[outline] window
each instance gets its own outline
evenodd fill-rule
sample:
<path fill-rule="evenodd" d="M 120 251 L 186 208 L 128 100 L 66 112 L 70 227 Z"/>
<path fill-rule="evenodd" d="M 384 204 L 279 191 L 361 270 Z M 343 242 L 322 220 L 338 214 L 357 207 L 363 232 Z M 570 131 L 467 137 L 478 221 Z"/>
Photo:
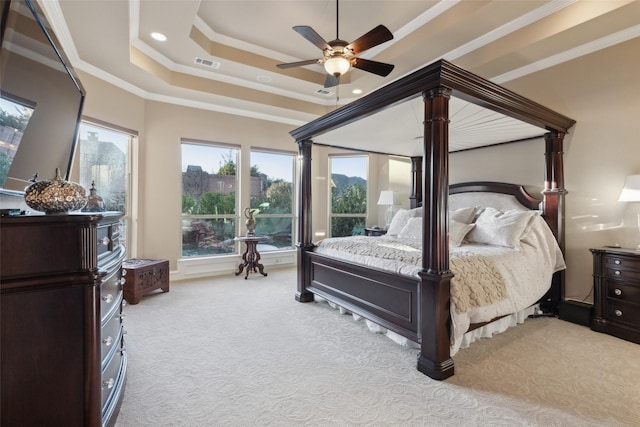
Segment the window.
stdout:
<path fill-rule="evenodd" d="M 339 237 L 364 234 L 367 214 L 367 172 L 368 158 L 364 156 L 330 156 L 329 160 L 331 181 L 330 182 L 330 226 L 332 237 Z"/>
<path fill-rule="evenodd" d="M 212 256 L 236 253 L 236 248 L 234 238 L 236 234 L 236 199 L 238 184 L 236 170 L 239 151 L 235 146 L 187 142 L 182 142 L 182 257 Z"/>
<path fill-rule="evenodd" d="M 79 132 L 79 184 L 89 191 L 94 186 L 97 195 L 103 199 L 105 210 L 124 212 L 126 247 L 131 249 L 131 233 L 127 232 L 131 227 L 131 168 L 130 161 L 132 146 L 137 136 L 134 131 L 127 131 L 105 124 L 83 120 L 80 125 Z"/>
<path fill-rule="evenodd" d="M 293 248 L 294 177 L 295 154 L 251 150 L 251 174 L 250 208 L 256 210 L 255 216 L 256 224 L 255 234 L 270 236 L 270 241 L 260 245 L 260 252 L 271 250 L 286 249 Z"/>
<path fill-rule="evenodd" d="M 30 120 L 35 107 L 27 104 L 28 102 L 12 98 L 3 92 L 0 98 L 0 187 L 3 187 L 9 173 L 10 168 L 23 136 L 25 130 Z"/>

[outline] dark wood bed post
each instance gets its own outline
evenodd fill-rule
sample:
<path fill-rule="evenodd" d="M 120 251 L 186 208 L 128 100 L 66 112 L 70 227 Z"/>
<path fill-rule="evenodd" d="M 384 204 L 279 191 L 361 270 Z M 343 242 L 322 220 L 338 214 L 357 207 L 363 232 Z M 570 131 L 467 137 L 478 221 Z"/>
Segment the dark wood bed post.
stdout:
<path fill-rule="evenodd" d="M 454 362 L 450 355 L 450 281 L 453 276 L 449 266 L 448 214 L 448 137 L 450 88 L 441 86 L 423 93 L 425 111 L 424 134 L 424 170 L 422 175 L 423 201 L 423 218 L 428 219 L 423 222 L 423 249 L 422 270 L 419 274 L 421 281 L 419 292 L 420 304 L 422 308 L 418 333 L 421 339 L 421 346 L 416 368 L 435 380 L 444 380 L 454 374 Z"/>
<path fill-rule="evenodd" d="M 306 253 L 313 248 L 312 237 L 312 218 L 311 214 L 312 192 L 311 158 L 312 140 L 303 140 L 298 142 L 299 154 L 298 181 L 299 185 L 298 196 L 299 203 L 298 210 L 298 241 L 296 245 L 297 249 L 297 263 L 298 267 L 297 272 L 297 291 L 295 295 L 295 299 L 300 302 L 310 302 L 314 300 L 314 294 L 306 289 L 306 285 L 311 283 L 311 268 L 309 258 Z"/>
<path fill-rule="evenodd" d="M 564 133 L 553 131 L 545 134 L 545 180 L 543 194 L 543 209 L 545 217 L 548 219 L 549 225 L 557 239 L 560 247 L 564 252 L 564 198 L 567 192 L 564 187 L 563 154 L 563 145 Z"/>
<path fill-rule="evenodd" d="M 545 134 L 545 179 L 544 188 L 542 192 L 543 200 L 543 214 L 556 238 L 561 251 L 565 253 L 564 231 L 565 223 L 565 195 L 568 193 L 564 187 L 563 148 L 564 132 L 553 131 Z M 564 298 L 565 290 L 565 269 L 554 274 L 553 281 L 553 285 L 548 296 L 550 303 L 547 308 L 542 302 L 541 306 L 554 313 L 558 313 L 558 307 Z"/>

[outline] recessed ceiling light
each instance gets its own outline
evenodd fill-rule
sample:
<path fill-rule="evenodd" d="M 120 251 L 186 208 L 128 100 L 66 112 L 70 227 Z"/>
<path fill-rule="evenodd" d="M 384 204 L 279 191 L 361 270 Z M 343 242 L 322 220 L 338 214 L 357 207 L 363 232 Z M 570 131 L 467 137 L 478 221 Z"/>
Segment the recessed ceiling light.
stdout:
<path fill-rule="evenodd" d="M 264 75 L 260 75 L 256 77 L 259 82 L 267 83 L 272 81 L 272 79 L 270 76 Z"/>
<path fill-rule="evenodd" d="M 362 90 L 360 89 L 354 89 L 352 92 L 353 94 L 358 95 L 362 93 Z"/>
<path fill-rule="evenodd" d="M 164 34 L 157 32 L 153 32 L 150 34 L 152 38 L 158 41 L 166 41 L 167 39 L 167 38 Z"/>

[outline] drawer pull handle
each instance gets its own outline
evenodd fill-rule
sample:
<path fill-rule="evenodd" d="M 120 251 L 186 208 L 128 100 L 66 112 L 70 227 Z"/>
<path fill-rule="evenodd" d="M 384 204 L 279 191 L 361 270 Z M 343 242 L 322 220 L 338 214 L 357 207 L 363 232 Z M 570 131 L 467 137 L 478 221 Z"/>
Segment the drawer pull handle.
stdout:
<path fill-rule="evenodd" d="M 621 275 L 621 271 L 617 271 L 619 270 L 615 271 L 614 273 L 616 276 L 620 276 Z"/>
<path fill-rule="evenodd" d="M 112 294 L 107 294 L 103 296 L 102 297 L 103 301 L 107 302 L 105 303 L 110 303 L 112 302 L 114 298 Z"/>
<path fill-rule="evenodd" d="M 113 388 L 114 384 L 115 384 L 115 380 L 112 378 L 111 378 L 108 380 L 103 382 L 103 387 L 109 389 Z"/>
<path fill-rule="evenodd" d="M 623 312 L 621 311 L 622 310 L 616 309 L 614 313 L 617 317 L 621 317 L 623 314 Z"/>
<path fill-rule="evenodd" d="M 614 294 L 618 296 L 622 295 L 622 291 L 620 289 L 616 288 L 615 290 L 614 288 Z"/>
<path fill-rule="evenodd" d="M 122 271 L 122 276 L 126 276 L 127 272 L 128 271 L 123 268 Z"/>
<path fill-rule="evenodd" d="M 108 338 L 103 339 L 103 343 L 107 346 L 110 346 L 113 342 L 113 338 L 110 336 L 106 337 Z"/>
<path fill-rule="evenodd" d="M 108 237 L 104 236 L 100 241 L 101 244 L 105 246 L 108 246 L 111 241 Z"/>
<path fill-rule="evenodd" d="M 618 265 L 622 264 L 621 263 L 621 260 L 617 259 L 613 262 Z"/>
<path fill-rule="evenodd" d="M 119 281 L 120 286 L 121 285 L 124 285 L 126 283 L 126 279 L 125 278 L 121 278 Z"/>

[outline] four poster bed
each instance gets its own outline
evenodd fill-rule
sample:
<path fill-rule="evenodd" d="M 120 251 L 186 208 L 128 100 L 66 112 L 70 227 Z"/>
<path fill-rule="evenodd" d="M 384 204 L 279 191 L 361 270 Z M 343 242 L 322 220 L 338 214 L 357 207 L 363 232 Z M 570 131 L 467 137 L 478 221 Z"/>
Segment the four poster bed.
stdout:
<path fill-rule="evenodd" d="M 296 300 L 309 303 L 317 295 L 420 345 L 417 368 L 431 378 L 442 380 L 454 374 L 453 354 L 459 347 L 463 334 L 541 301 L 547 311 L 555 312 L 563 291 L 564 187 L 562 149 L 563 138 L 574 121 L 443 60 L 439 60 L 360 99 L 290 132 L 299 146 L 300 164 L 299 222 L 297 251 L 298 269 Z M 311 225 L 311 147 L 316 144 L 370 151 L 370 136 L 366 146 L 356 146 L 353 137 L 340 138 L 339 130 L 364 122 L 379 113 L 417 99 L 423 102 L 422 143 L 416 148 L 405 148 L 397 140 L 388 140 L 378 153 L 410 157 L 412 162 L 412 186 L 410 196 L 410 209 L 397 213 L 390 225 L 398 230 L 386 237 L 356 237 L 382 246 L 380 258 L 369 252 L 358 256 L 354 240 L 346 248 L 337 246 L 340 239 L 326 239 L 318 245 L 313 243 Z M 545 131 L 545 175 L 541 201 L 533 197 L 521 186 L 505 183 L 479 182 L 449 185 L 448 158 L 450 147 L 450 103 L 452 96 L 508 118 L 516 119 Z M 480 277 L 502 277 L 499 290 L 495 291 Z M 459 290 L 459 282 L 482 282 L 480 290 Z M 527 294 L 517 301 L 511 301 L 511 294 Z M 473 270 L 483 264 L 490 264 L 487 271 Z M 369 129 L 380 136 L 385 130 Z M 497 264 L 490 260 L 495 255 L 500 259 Z M 375 116 L 378 124 L 388 123 Z M 509 142 L 503 139 L 492 143 Z"/>

